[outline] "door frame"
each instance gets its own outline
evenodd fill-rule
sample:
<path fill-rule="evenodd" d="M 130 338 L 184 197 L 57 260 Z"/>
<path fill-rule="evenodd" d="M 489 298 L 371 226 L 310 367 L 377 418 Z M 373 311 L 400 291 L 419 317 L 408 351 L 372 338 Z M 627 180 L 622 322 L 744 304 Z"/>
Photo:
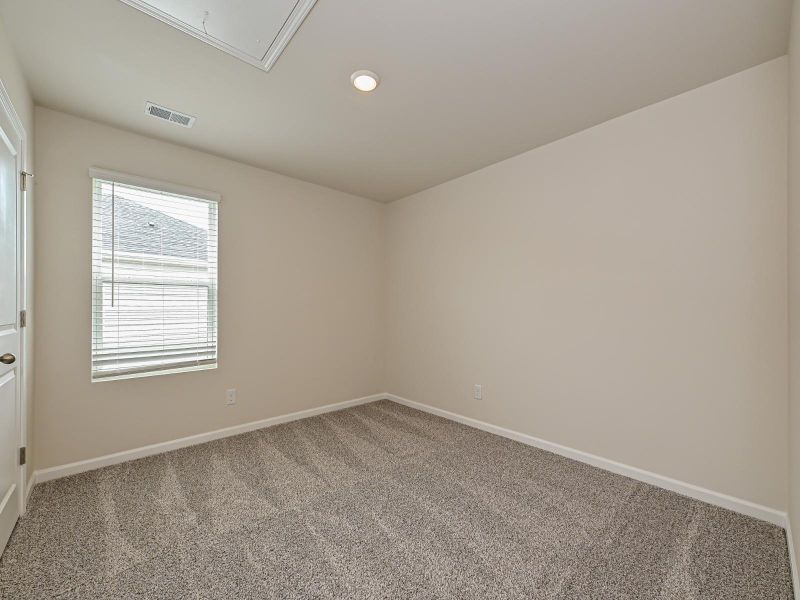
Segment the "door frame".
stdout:
<path fill-rule="evenodd" d="M 0 78 L 0 109 L 6 116 L 19 140 L 19 156 L 17 174 L 17 312 L 25 310 L 27 316 L 29 311 L 26 289 L 29 264 L 27 252 L 28 195 L 30 191 L 30 185 L 26 185 L 27 189 L 22 191 L 22 172 L 27 171 L 27 134 L 2 80 Z M 17 448 L 27 447 L 27 377 L 28 373 L 26 355 L 28 344 L 28 322 L 24 328 L 18 322 L 20 363 L 17 367 L 18 394 L 16 412 L 17 416 L 16 431 Z M 30 490 L 27 459 L 25 465 L 18 465 L 17 480 L 20 516 L 25 514 L 28 495 Z"/>

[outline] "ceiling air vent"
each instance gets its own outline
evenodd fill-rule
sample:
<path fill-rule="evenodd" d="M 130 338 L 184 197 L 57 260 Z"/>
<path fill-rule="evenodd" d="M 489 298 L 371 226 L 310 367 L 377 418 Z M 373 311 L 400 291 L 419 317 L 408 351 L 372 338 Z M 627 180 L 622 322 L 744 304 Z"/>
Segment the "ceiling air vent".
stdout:
<path fill-rule="evenodd" d="M 154 104 L 150 102 L 146 102 L 145 113 L 156 118 L 168 121 L 188 128 L 192 127 L 196 119 L 195 117 L 181 113 L 165 107 Z"/>

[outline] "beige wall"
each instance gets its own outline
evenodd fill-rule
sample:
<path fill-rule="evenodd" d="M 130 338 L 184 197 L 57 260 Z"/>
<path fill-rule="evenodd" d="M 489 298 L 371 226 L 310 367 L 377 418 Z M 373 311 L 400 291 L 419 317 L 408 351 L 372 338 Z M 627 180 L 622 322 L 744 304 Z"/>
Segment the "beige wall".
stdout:
<path fill-rule="evenodd" d="M 44 468 L 380 392 L 383 378 L 383 205 L 57 112 L 36 107 L 37 236 L 37 333 L 36 412 L 37 468 Z M 111 382 L 89 383 L 91 190 L 87 170 L 92 165 L 220 192 L 223 196 L 219 216 L 219 369 Z M 225 388 L 238 388 L 238 405 L 228 408 L 224 402 Z"/>
<path fill-rule="evenodd" d="M 35 317 L 33 310 L 33 293 L 34 289 L 33 266 L 33 203 L 34 191 L 32 188 L 26 196 L 26 255 L 29 277 L 26 283 L 26 300 L 28 308 L 28 329 L 25 341 L 25 350 L 23 375 L 26 397 L 27 415 L 28 476 L 32 474 L 35 447 L 33 438 L 34 432 L 34 362 L 33 358 Z M 25 129 L 27 141 L 25 166 L 30 172 L 33 168 L 33 134 L 34 109 L 32 98 L 5 29 L 4 23 L 0 19 L 0 80 L 7 91 Z"/>
<path fill-rule="evenodd" d="M 789 245 L 790 371 L 789 421 L 790 435 L 789 483 L 790 487 L 789 514 L 792 525 L 795 549 L 800 551 L 800 1 L 796 0 L 793 7 L 789 60 Z"/>
<path fill-rule="evenodd" d="M 787 236 L 786 229 L 787 127 L 787 60 L 781 58 L 388 205 L 387 223 L 388 309 L 387 389 L 392 393 L 782 510 L 787 504 Z M 472 400 L 472 385 L 483 384 L 484 400 Z"/>

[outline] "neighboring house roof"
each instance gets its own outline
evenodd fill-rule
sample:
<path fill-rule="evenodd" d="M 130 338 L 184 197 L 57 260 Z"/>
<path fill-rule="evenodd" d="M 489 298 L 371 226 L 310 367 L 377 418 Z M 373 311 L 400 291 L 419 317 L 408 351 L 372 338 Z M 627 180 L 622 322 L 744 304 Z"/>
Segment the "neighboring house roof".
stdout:
<path fill-rule="evenodd" d="M 114 203 L 114 234 L 116 238 L 116 251 L 199 260 L 203 261 L 207 260 L 207 231 L 191 224 L 123 197 L 117 196 Z M 111 198 L 107 196 L 107 200 L 103 206 L 103 246 L 110 250 L 111 246 L 111 230 L 112 208 Z"/>

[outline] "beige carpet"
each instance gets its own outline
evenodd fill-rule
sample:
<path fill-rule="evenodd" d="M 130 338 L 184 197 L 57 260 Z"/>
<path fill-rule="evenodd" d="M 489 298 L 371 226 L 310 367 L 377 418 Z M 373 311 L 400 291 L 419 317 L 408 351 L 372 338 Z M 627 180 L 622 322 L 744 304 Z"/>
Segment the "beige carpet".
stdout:
<path fill-rule="evenodd" d="M 0 564 L 0 594 L 7 599 L 105 598 L 446 599 L 790 599 L 792 595 L 785 534 L 777 527 L 386 401 L 382 401 L 38 485 L 34 491 L 28 515 L 18 525 Z"/>

